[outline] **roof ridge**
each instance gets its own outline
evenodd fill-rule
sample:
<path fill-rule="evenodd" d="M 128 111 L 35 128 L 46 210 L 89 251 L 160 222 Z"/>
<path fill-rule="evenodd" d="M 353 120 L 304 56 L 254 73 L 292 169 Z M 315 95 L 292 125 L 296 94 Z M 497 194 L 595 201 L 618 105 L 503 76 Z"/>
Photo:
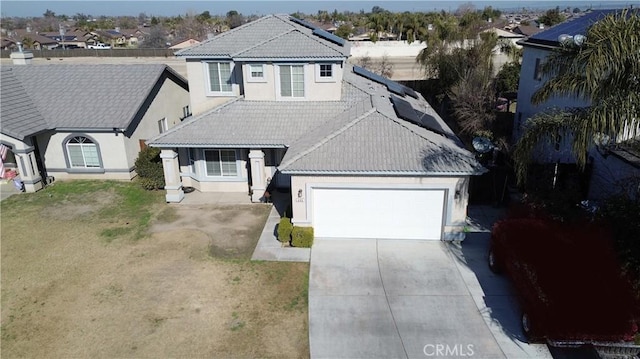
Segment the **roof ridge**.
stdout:
<path fill-rule="evenodd" d="M 275 16 L 271 14 L 259 18 L 255 20 L 244 24 L 235 28 L 231 29 L 211 38 L 212 39 L 207 39 L 203 41 L 198 44 L 182 49 L 174 53 L 176 56 L 180 55 L 187 50 L 201 47 L 210 42 L 220 38 L 229 36 L 229 34 L 232 34 L 240 30 L 266 20 L 273 17 L 278 18 Z"/>
<path fill-rule="evenodd" d="M 372 108 L 356 118 L 348 122 L 343 126 L 332 132 L 313 145 L 304 150 L 300 152 L 290 160 L 285 163 L 278 166 L 279 168 L 288 166 L 312 152 L 314 150 L 325 144 L 362 120 L 372 114 L 377 110 L 372 105 Z M 334 119 L 342 115 L 346 112 L 350 111 L 350 109 L 341 113 L 334 117 Z M 367 102 L 365 100 L 361 102 Z"/>

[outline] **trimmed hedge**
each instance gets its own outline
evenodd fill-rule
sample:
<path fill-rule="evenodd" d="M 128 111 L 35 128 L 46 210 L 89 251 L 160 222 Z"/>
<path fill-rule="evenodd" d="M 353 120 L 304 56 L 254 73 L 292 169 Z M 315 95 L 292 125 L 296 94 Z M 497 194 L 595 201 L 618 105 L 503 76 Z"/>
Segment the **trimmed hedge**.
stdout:
<path fill-rule="evenodd" d="M 284 217 L 282 217 L 279 223 L 277 231 L 278 235 L 278 240 L 283 243 L 288 243 L 291 239 L 292 232 L 294 228 L 291 222 L 290 218 Z"/>
<path fill-rule="evenodd" d="M 313 242 L 314 236 L 314 232 L 313 227 L 302 227 L 294 226 L 292 233 L 292 241 L 291 243 L 293 247 L 311 248 Z"/>

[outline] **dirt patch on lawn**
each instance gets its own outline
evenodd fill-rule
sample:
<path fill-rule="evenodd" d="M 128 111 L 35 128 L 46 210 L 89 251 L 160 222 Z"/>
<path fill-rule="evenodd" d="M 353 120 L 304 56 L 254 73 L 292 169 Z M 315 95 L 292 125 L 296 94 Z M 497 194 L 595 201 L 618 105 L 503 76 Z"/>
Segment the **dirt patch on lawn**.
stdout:
<path fill-rule="evenodd" d="M 210 206 L 177 206 L 153 203 L 150 233 L 139 239 L 117 237 L 107 242 L 100 234 L 103 228 L 112 225 L 111 218 L 101 218 L 112 210 L 105 211 L 98 196 L 87 195 L 87 201 L 72 202 L 53 202 L 47 197 L 31 201 L 26 194 L 2 202 L 0 213 L 2 224 L 2 357 L 92 358 L 97 357 L 111 358 L 206 357 L 242 358 L 255 357 L 290 358 L 308 357 L 307 298 L 308 263 L 251 262 L 245 259 L 253 249 L 270 209 L 268 205 Z M 46 196 L 46 191 L 35 196 Z"/>
<path fill-rule="evenodd" d="M 160 219 L 166 217 L 164 221 L 160 220 L 154 223 L 150 229 L 151 233 L 165 233 L 166 235 L 183 236 L 185 231 L 194 231 L 198 232 L 208 239 L 208 250 L 213 257 L 238 259 L 243 258 L 250 259 L 267 217 L 271 206 L 262 204 L 244 205 L 171 205 L 160 215 Z"/>

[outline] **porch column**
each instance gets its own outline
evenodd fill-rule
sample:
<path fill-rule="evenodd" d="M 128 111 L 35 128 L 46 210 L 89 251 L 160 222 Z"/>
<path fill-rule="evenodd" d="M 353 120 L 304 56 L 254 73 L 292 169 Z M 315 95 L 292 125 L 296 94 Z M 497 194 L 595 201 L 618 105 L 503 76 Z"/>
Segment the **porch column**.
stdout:
<path fill-rule="evenodd" d="M 160 157 L 162 160 L 165 180 L 166 202 L 180 202 L 184 197 L 179 169 L 178 153 L 172 149 L 161 149 Z"/>
<path fill-rule="evenodd" d="M 23 183 L 25 192 L 35 192 L 43 188 L 43 181 L 40 175 L 40 171 L 37 164 L 36 157 L 35 148 L 32 144 L 31 139 L 26 139 L 23 141 L 16 141 L 13 145 L 12 153 L 14 153 L 16 160 L 16 165 L 18 166 L 19 178 Z"/>
<path fill-rule="evenodd" d="M 252 187 L 252 194 L 251 198 L 252 202 L 260 202 L 266 189 L 265 165 L 264 156 L 264 152 L 261 150 L 250 150 L 249 155 L 250 166 L 251 171 Z"/>

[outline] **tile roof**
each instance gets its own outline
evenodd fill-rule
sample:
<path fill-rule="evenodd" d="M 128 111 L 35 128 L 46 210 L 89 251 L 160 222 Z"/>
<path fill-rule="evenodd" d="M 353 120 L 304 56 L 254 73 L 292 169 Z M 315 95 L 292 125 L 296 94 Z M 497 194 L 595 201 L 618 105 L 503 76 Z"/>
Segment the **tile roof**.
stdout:
<path fill-rule="evenodd" d="M 0 83 L 0 106 L 1 132 L 17 139 L 22 139 L 29 135 L 45 130 L 47 126 L 45 119 L 39 111 L 31 98 L 16 76 L 15 72 L 3 67 L 0 71 L 1 80 Z"/>
<path fill-rule="evenodd" d="M 343 46 L 339 45 L 313 34 L 313 30 L 291 21 L 289 15 L 269 15 L 223 33 L 192 47 L 176 52 L 176 56 L 183 57 L 246 58 L 262 57 L 267 58 L 285 58 L 306 59 L 322 57 L 339 58 L 349 57 L 350 49 L 348 43 Z"/>
<path fill-rule="evenodd" d="M 404 99 L 413 106 L 417 114 L 431 116 L 447 134 L 441 135 L 397 117 L 390 99 L 391 95 L 386 86 L 364 78 L 354 73 L 348 64 L 344 75 L 341 101 L 288 102 L 282 101 L 249 101 L 239 98 L 193 118 L 148 141 L 152 147 L 227 147 L 244 148 L 267 147 L 287 147 L 288 149 L 279 169 L 284 173 L 389 174 L 424 175 L 460 175 L 481 173 L 484 169 L 421 96 L 417 100 L 408 96 Z"/>
<path fill-rule="evenodd" d="M 7 128 L 22 128 L 18 132 L 26 135 L 31 133 L 30 127 L 25 125 L 26 120 L 21 117 L 22 102 L 14 96 L 5 98 L 5 94 L 22 91 L 27 94 L 33 105 L 33 110 L 38 112 L 45 123 L 39 122 L 40 130 L 61 128 L 98 129 L 127 128 L 137 115 L 143 104 L 152 92 L 153 88 L 167 71 L 186 87 L 186 80 L 165 65 L 161 64 L 139 64 L 123 66 L 117 65 L 55 65 L 2 66 L 2 133 Z M 5 111 L 12 116 L 5 116 Z"/>

